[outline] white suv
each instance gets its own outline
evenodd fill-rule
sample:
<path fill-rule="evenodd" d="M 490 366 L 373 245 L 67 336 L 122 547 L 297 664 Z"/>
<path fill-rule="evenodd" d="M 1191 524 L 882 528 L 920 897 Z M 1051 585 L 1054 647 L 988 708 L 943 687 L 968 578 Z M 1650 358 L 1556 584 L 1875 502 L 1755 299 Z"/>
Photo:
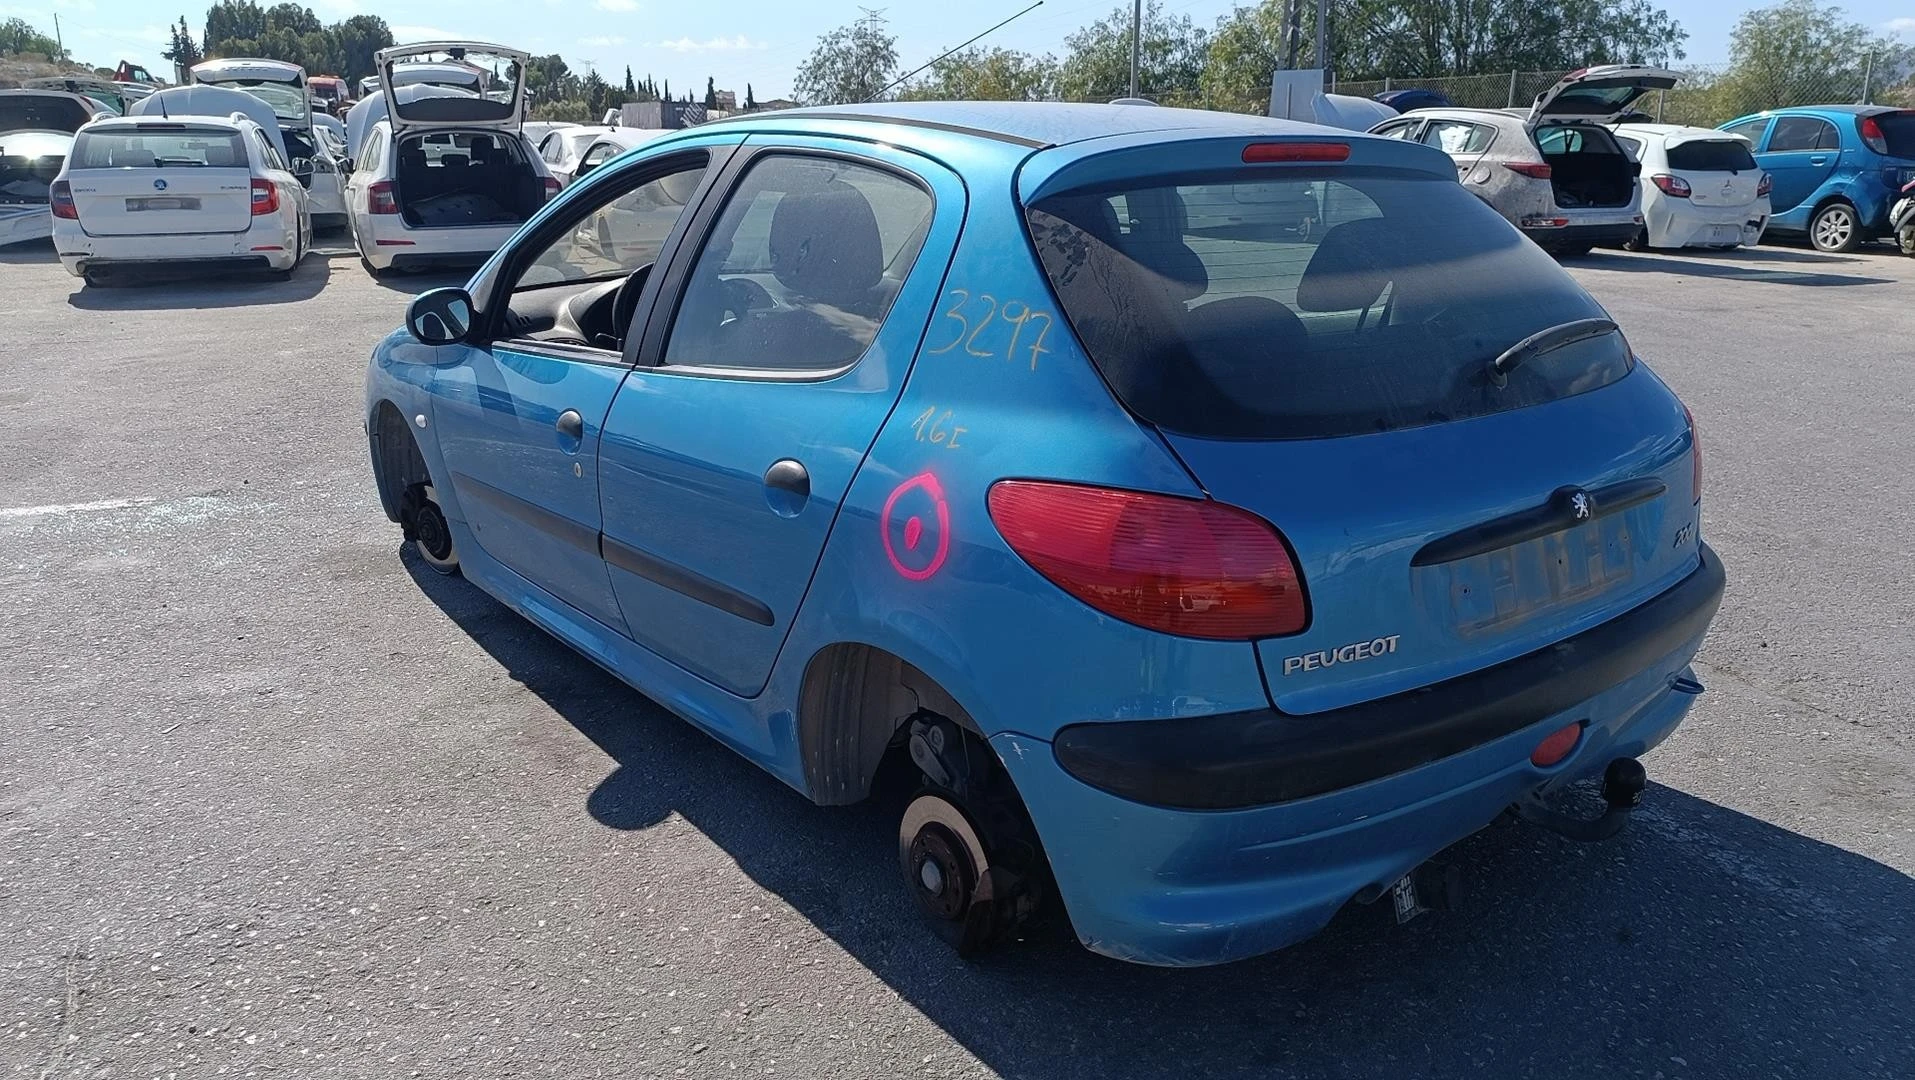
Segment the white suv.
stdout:
<path fill-rule="evenodd" d="M 230 116 L 133 116 L 97 120 L 81 129 L 50 194 L 56 250 L 67 271 L 91 283 L 158 265 L 181 265 L 204 269 L 257 269 L 289 273 L 310 246 L 311 228 L 308 195 L 256 122 L 237 112 Z"/>

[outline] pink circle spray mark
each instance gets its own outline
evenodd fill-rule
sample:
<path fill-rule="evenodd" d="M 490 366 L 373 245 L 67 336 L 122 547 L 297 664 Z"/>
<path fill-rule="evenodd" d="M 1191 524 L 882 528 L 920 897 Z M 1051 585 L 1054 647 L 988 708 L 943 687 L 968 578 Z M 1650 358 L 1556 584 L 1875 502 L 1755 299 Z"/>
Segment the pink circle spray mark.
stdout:
<path fill-rule="evenodd" d="M 887 557 L 896 571 L 907 580 L 920 581 L 928 579 L 940 569 L 948 555 L 950 539 L 949 508 L 940 484 L 931 473 L 925 472 L 911 478 L 896 488 L 886 500 L 880 518 L 881 540 Z M 897 503 L 908 492 L 921 488 L 931 497 L 936 512 L 938 531 L 935 549 L 926 565 L 921 569 L 912 569 L 902 562 L 891 540 L 890 529 Z M 923 518 L 914 514 L 906 523 L 904 540 L 907 550 L 915 551 L 922 538 Z"/>

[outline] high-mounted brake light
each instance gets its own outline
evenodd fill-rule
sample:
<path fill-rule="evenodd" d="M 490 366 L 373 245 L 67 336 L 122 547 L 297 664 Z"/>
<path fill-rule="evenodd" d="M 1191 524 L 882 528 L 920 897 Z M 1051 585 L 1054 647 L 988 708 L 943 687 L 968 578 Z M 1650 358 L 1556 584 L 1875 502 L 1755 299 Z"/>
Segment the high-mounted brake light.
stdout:
<path fill-rule="evenodd" d="M 1533 179 L 1547 180 L 1552 178 L 1553 172 L 1552 166 L 1546 163 L 1510 162 L 1504 162 L 1505 167 L 1512 171 Z"/>
<path fill-rule="evenodd" d="M 1773 186 L 1772 176 L 1765 172 L 1759 180 L 1756 192 L 1757 197 L 1767 197 L 1771 194 Z"/>
<path fill-rule="evenodd" d="M 381 181 L 368 186 L 368 213 L 374 215 L 390 215 L 399 213 L 393 183 L 389 181 Z"/>
<path fill-rule="evenodd" d="M 1672 197 L 1683 198 L 1688 198 L 1692 195 L 1691 187 L 1687 181 L 1680 177 L 1667 174 L 1656 174 L 1651 177 L 1652 182 L 1664 193 Z"/>
<path fill-rule="evenodd" d="M 1281 142 L 1277 143 L 1252 143 L 1243 148 L 1241 159 L 1244 163 L 1344 162 L 1350 157 L 1350 145 L 1344 143 Z"/>
<path fill-rule="evenodd" d="M 1297 633 L 1309 622 L 1299 571 L 1283 539 L 1269 523 L 1247 511 L 1212 501 L 1052 482 L 1003 480 L 989 489 L 988 508 L 993 521 L 1011 548 L 1046 578 L 1077 599 L 1114 618 L 1166 634 L 1218 640 L 1243 640 Z"/>
<path fill-rule="evenodd" d="M 280 205 L 278 189 L 269 179 L 253 178 L 250 183 L 251 195 L 251 215 L 256 216 L 269 215 L 278 212 Z"/>
<path fill-rule="evenodd" d="M 65 180 L 56 180 L 51 186 L 49 194 L 52 214 L 54 218 L 66 220 L 78 220 L 77 208 L 69 182 Z"/>

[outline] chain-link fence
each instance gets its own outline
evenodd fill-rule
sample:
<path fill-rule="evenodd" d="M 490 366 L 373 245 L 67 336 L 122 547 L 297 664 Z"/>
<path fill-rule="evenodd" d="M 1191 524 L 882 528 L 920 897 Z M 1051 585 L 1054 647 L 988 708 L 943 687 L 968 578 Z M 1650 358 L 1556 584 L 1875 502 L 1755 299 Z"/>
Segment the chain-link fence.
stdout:
<path fill-rule="evenodd" d="M 1674 88 L 1646 96 L 1635 107 L 1663 122 L 1712 127 L 1742 115 L 1792 105 L 1872 103 L 1915 107 L 1915 81 L 1908 71 L 1877 64 L 1875 56 L 1857 56 L 1851 63 L 1822 66 L 1812 70 L 1744 68 L 1729 64 L 1693 65 L 1675 68 L 1683 77 Z M 1477 75 L 1333 82 L 1331 92 L 1366 97 L 1391 90 L 1426 89 L 1441 93 L 1458 107 L 1493 108 L 1525 107 L 1567 72 L 1516 72 Z"/>

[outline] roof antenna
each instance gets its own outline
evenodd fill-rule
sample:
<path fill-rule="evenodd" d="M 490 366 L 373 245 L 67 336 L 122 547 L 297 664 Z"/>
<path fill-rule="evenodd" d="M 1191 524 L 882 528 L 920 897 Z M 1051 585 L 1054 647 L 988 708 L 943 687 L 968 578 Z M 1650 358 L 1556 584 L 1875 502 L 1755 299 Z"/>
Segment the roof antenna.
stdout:
<path fill-rule="evenodd" d="M 1036 2 L 983 31 L 959 45 L 947 51 L 908 73 L 894 80 L 866 99 L 864 103 L 868 103 L 882 97 L 885 93 L 946 58 L 963 49 L 1042 5 L 1045 0 L 1036 0 Z"/>
<path fill-rule="evenodd" d="M 163 97 L 156 97 L 156 101 L 160 108 L 163 119 L 170 120 L 170 116 L 167 111 L 165 101 Z"/>

